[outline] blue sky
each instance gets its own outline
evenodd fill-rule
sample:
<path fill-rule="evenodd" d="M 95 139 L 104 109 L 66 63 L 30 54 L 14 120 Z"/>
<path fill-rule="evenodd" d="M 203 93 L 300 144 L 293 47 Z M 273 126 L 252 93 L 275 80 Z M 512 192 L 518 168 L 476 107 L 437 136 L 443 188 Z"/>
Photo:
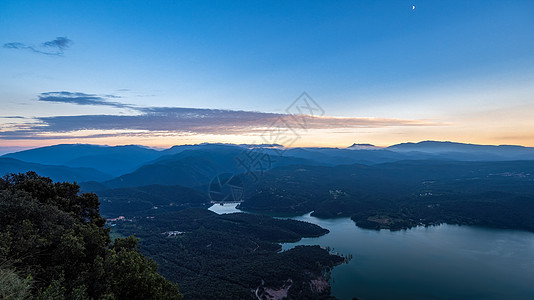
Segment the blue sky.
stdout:
<path fill-rule="evenodd" d="M 342 1 L 2 1 L 0 5 L 0 102 L 0 144 L 5 147 L 27 147 L 68 142 L 115 144 L 131 143 L 165 147 L 175 144 L 203 142 L 255 142 L 275 119 L 286 114 L 286 108 L 305 90 L 324 110 L 324 117 L 299 133 L 298 145 L 327 146 L 348 146 L 355 142 L 368 142 L 380 145 L 429 139 L 494 144 L 518 144 L 534 146 L 534 7 L 532 1 Z M 143 116 L 148 108 L 173 112 L 176 124 L 159 124 L 157 116 L 149 121 Z M 81 103 L 80 96 L 97 98 L 101 102 Z M 46 93 L 61 97 L 44 102 Z M 223 109 L 225 123 L 219 119 Z M 119 103 L 124 105 L 111 105 L 102 102 Z"/>

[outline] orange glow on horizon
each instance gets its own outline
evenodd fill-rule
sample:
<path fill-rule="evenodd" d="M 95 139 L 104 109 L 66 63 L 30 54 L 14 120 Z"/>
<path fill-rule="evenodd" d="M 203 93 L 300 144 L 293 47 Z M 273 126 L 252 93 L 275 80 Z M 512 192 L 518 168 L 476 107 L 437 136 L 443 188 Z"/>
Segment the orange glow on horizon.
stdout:
<path fill-rule="evenodd" d="M 517 145 L 529 147 L 534 147 L 534 134 L 527 132 L 518 132 L 514 135 L 504 135 L 497 132 L 479 132 L 475 134 L 459 129 L 449 132 L 442 130 L 430 130 L 422 128 L 407 130 L 403 128 L 402 132 L 397 132 L 393 127 L 386 130 L 367 129 L 360 131 L 352 129 L 346 132 L 339 130 L 335 132 L 322 129 L 299 133 L 300 137 L 293 144 L 284 146 L 295 147 L 334 147 L 343 148 L 348 147 L 355 143 L 362 144 L 372 144 L 379 147 L 385 147 L 401 143 L 427 141 L 425 140 L 446 141 L 474 144 L 493 145 Z M 35 148 L 60 144 L 92 144 L 113 146 L 126 145 L 140 145 L 160 149 L 166 149 L 176 145 L 208 143 L 251 144 L 263 144 L 262 139 L 256 135 L 200 135 L 140 137 L 132 136 L 120 136 L 97 138 L 73 138 L 40 140 L 1 140 L 0 148 Z"/>

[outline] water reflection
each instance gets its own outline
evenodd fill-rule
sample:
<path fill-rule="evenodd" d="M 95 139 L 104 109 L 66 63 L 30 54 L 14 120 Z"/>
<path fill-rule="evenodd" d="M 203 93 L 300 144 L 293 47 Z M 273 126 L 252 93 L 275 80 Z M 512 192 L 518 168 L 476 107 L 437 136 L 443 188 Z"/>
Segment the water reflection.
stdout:
<path fill-rule="evenodd" d="M 357 297 L 362 300 L 369 299 L 534 299 L 534 233 L 520 231 L 491 229 L 468 226 L 444 225 L 425 228 L 421 227 L 396 232 L 359 229 L 349 218 L 331 219 L 319 219 L 306 214 L 292 219 L 313 223 L 330 230 L 329 234 L 316 238 L 306 238 L 296 243 L 287 243 L 282 245 L 284 251 L 298 245 L 319 245 L 332 248 L 337 252 L 347 255 L 351 254 L 353 258 L 349 263 L 335 267 L 332 273 L 332 294 L 342 300 Z M 240 212 L 235 208 L 238 204 L 226 204 L 222 206 L 217 204 L 209 209 L 218 213 Z"/>
<path fill-rule="evenodd" d="M 331 230 L 329 234 L 318 238 L 304 239 L 296 243 L 283 244 L 284 250 L 299 245 L 312 245 L 317 244 L 329 247 L 345 255 L 352 254 L 354 258 L 347 264 L 336 267 L 332 272 L 332 294 L 340 299 L 350 299 L 355 296 L 361 299 L 534 299 L 534 288 L 532 284 L 534 277 L 534 234 L 530 232 L 481 228 L 469 226 L 443 225 L 425 228 L 421 227 L 396 232 L 359 229 L 349 218 L 326 220 L 315 218 L 308 214 L 294 219 L 310 222 Z"/>
<path fill-rule="evenodd" d="M 236 208 L 239 203 L 239 202 L 234 203 L 226 202 L 228 203 L 214 204 L 208 209 L 218 214 L 226 214 L 230 213 L 241 212 L 240 210 Z"/>

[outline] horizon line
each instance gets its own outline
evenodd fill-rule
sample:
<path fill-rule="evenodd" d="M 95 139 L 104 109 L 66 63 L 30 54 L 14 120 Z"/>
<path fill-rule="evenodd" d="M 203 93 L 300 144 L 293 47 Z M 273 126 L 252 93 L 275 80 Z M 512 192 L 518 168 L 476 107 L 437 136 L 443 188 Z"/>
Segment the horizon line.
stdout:
<path fill-rule="evenodd" d="M 309 148 L 313 148 L 322 149 L 326 148 L 335 149 L 348 149 L 354 146 L 370 147 L 372 149 L 352 149 L 355 150 L 383 150 L 395 146 L 403 144 L 418 144 L 426 142 L 445 143 L 466 145 L 479 146 L 505 147 L 507 146 L 529 148 L 534 148 L 534 147 L 516 144 L 483 144 L 445 140 L 429 140 L 409 141 L 386 146 L 384 145 L 376 145 L 369 143 L 354 143 L 348 146 L 335 146 L 337 145 L 325 146 L 302 145 L 296 146 L 286 146 L 279 144 L 253 143 L 233 143 L 211 142 L 192 143 L 176 144 L 169 146 L 162 147 L 128 143 L 124 144 L 115 144 L 83 143 L 59 143 L 47 145 L 26 147 L 24 146 L 0 146 L 0 156 L 30 150 L 42 148 L 66 145 L 84 145 L 91 146 L 114 147 L 120 147 L 133 146 L 161 151 L 167 150 L 174 147 L 187 146 L 214 145 L 243 146 L 262 146 L 262 148 L 275 148 L 275 147 L 288 149 Z"/>

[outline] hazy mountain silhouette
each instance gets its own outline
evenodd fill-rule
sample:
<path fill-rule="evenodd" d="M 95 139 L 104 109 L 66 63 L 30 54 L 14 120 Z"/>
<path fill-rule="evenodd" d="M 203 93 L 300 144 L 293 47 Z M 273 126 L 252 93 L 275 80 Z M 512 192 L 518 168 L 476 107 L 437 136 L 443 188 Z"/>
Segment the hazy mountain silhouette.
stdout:
<path fill-rule="evenodd" d="M 19 161 L 1 160 L 0 165 L 1 175 L 11 171 L 43 170 L 44 166 L 23 165 L 21 161 L 48 166 L 45 174 L 59 180 L 93 181 L 81 183 L 84 190 L 103 190 L 108 188 L 142 186 L 152 184 L 195 186 L 206 185 L 216 175 L 222 173 L 247 173 L 246 166 L 241 166 L 236 158 L 246 159 L 246 153 L 251 145 L 217 144 L 204 143 L 196 145 L 182 145 L 159 151 L 135 145 L 113 147 L 82 144 L 66 144 L 44 147 L 7 154 L 0 158 L 13 158 Z M 432 141 L 426 141 L 417 143 L 405 143 L 379 149 L 369 144 L 356 144 L 347 148 L 316 148 L 310 147 L 283 149 L 278 145 L 260 145 L 258 150 L 252 154 L 268 155 L 260 168 L 268 169 L 273 167 L 293 164 L 335 166 L 355 163 L 369 165 L 408 160 L 490 161 L 534 160 L 534 148 L 518 146 L 494 146 Z M 64 174 L 49 166 L 66 166 Z M 255 166 L 247 166 L 258 171 L 258 160 Z M 91 168 L 74 170 L 71 168 Z"/>
<path fill-rule="evenodd" d="M 37 148 L 9 154 L 3 156 L 17 159 L 28 162 L 52 165 L 64 165 L 70 167 L 89 167 L 114 176 L 118 176 L 134 170 L 149 161 L 156 159 L 162 155 L 159 151 L 135 145 L 119 146 L 113 146 L 115 147 L 83 144 L 63 144 L 59 145 Z"/>
<path fill-rule="evenodd" d="M 498 145 L 500 146 L 469 144 L 452 142 L 424 141 L 423 142 L 413 143 L 404 143 L 391 146 L 386 148 L 387 150 L 404 153 L 411 152 L 417 152 L 434 154 L 441 158 L 444 158 L 460 160 L 474 160 L 478 161 L 487 160 L 491 161 L 502 160 L 529 160 L 534 159 L 534 148 L 528 147 L 509 145 Z"/>
<path fill-rule="evenodd" d="M 374 145 L 366 143 L 360 144 L 362 143 L 354 143 L 354 144 L 346 148 L 346 149 L 357 150 L 370 150 L 383 149 L 380 147 L 378 147 Z"/>
<path fill-rule="evenodd" d="M 186 150 L 180 151 L 179 153 L 171 155 L 165 155 L 152 162 L 141 167 L 135 171 L 118 177 L 109 181 L 103 182 L 106 186 L 113 187 L 129 187 L 154 184 L 169 185 L 181 185 L 191 187 L 197 187 L 206 185 L 217 175 L 223 173 L 246 173 L 248 169 L 239 163 L 238 159 L 245 160 L 248 149 L 241 146 L 234 145 L 212 144 L 205 144 Z M 306 164 L 315 165 L 319 163 L 307 159 L 288 156 L 281 156 L 270 151 L 271 155 L 264 157 L 262 168 L 271 168 L 277 166 L 295 164 Z M 252 152 L 251 155 L 263 155 L 259 152 Z M 251 165 L 252 170 L 260 171 Z"/>
<path fill-rule="evenodd" d="M 351 164 L 357 163 L 364 164 L 373 164 L 403 160 L 414 159 L 430 159 L 434 156 L 430 154 L 420 153 L 415 154 L 409 153 L 400 153 L 392 151 L 380 149 L 381 150 L 367 149 L 356 149 L 358 150 L 343 148 L 294 148 L 286 151 L 284 155 L 303 158 L 330 165 Z"/>
<path fill-rule="evenodd" d="M 110 175 L 91 168 L 74 168 L 63 166 L 48 165 L 26 162 L 11 158 L 4 157 L 0 157 L 0 175 L 2 176 L 9 173 L 21 173 L 31 171 L 36 171 L 39 175 L 49 177 L 55 181 L 82 182 L 95 180 L 105 180 L 111 178 Z"/>
<path fill-rule="evenodd" d="M 299 214 L 312 211 L 319 217 L 351 216 L 360 225 L 375 228 L 374 218 L 384 213 L 398 221 L 392 228 L 407 228 L 423 220 L 428 224 L 447 222 L 458 224 L 475 224 L 534 230 L 534 223 L 530 222 L 533 205 L 534 148 L 515 146 L 492 146 L 444 142 L 426 141 L 418 143 L 404 143 L 381 149 L 369 149 L 370 145 L 358 145 L 352 148 L 297 148 L 285 149 L 269 145 L 251 150 L 249 145 L 215 144 L 183 145 L 160 151 L 134 146 L 110 147 L 90 145 L 58 145 L 19 152 L 0 157 L 0 174 L 32 170 L 60 181 L 80 181 L 84 192 L 94 191 L 102 196 L 103 208 L 111 214 L 123 212 L 149 213 L 161 208 L 158 212 L 192 206 L 207 207 L 209 182 L 217 175 L 228 173 L 246 177 L 249 171 L 264 172 L 259 181 L 247 186 L 241 208 L 255 211 Z M 73 168 L 69 166 L 91 166 L 117 173 L 128 170 L 119 176 L 111 176 L 98 170 L 89 168 Z"/>

